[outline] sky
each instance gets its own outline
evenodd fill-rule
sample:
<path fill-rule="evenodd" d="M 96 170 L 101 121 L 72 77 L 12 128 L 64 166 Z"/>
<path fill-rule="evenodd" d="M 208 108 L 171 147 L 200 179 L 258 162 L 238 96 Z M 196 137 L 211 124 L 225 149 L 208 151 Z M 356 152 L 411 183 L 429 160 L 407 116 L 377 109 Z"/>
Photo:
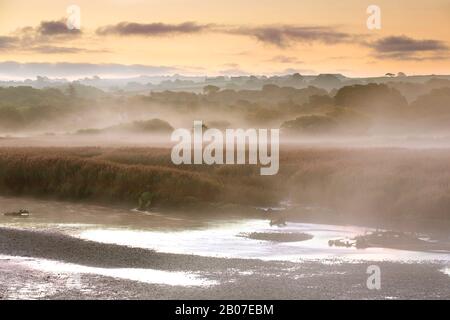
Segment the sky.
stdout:
<path fill-rule="evenodd" d="M 276 0 L 158 0 L 38 0 L 0 0 L 0 78 L 33 76 L 37 73 L 53 77 L 104 76 L 178 74 L 201 75 L 283 74 L 298 72 L 302 74 L 340 73 L 350 76 L 380 76 L 386 73 L 427 74 L 450 74 L 450 0 L 332 0 Z M 80 7 L 80 30 L 67 28 L 67 9 L 71 4 Z M 380 29 L 369 29 L 366 22 L 370 15 L 366 10 L 371 4 L 380 7 Z"/>

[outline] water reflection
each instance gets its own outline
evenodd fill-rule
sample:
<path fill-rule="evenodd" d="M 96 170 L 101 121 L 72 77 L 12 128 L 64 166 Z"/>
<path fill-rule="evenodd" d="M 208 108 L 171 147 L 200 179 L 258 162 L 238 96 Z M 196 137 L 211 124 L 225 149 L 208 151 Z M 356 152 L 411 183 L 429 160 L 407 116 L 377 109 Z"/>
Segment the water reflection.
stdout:
<path fill-rule="evenodd" d="M 203 229 L 165 232 L 113 229 L 94 229 L 83 231 L 77 236 L 81 238 L 106 243 L 111 243 L 151 249 L 162 252 L 218 257 L 235 258 L 253 258 L 265 260 L 278 260 L 298 262 L 310 260 L 319 260 L 325 263 L 353 262 L 362 261 L 398 261 L 402 262 L 443 261 L 450 261 L 450 255 L 446 253 L 435 253 L 410 251 L 382 248 L 371 248 L 360 250 L 353 248 L 329 247 L 328 240 L 339 238 L 350 238 L 373 230 L 368 228 L 349 226 L 326 225 L 299 223 L 290 223 L 284 228 L 270 228 L 265 220 L 246 220 L 244 221 L 231 221 L 211 224 L 208 228 Z M 249 232 L 267 232 L 306 233 L 312 235 L 312 239 L 304 241 L 283 243 L 250 239 L 241 235 Z"/>
<path fill-rule="evenodd" d="M 196 274 L 185 272 L 176 272 L 160 270 L 136 268 L 105 268 L 91 267 L 75 264 L 51 260 L 35 258 L 8 256 L 0 256 L 0 260 L 6 260 L 11 264 L 27 269 L 30 269 L 46 273 L 75 275 L 86 274 L 97 275 L 151 284 L 159 284 L 175 286 L 209 286 L 217 284 L 215 281 L 207 279 Z M 43 291 L 48 293 L 47 287 Z M 32 291 L 37 291 L 29 289 Z"/>

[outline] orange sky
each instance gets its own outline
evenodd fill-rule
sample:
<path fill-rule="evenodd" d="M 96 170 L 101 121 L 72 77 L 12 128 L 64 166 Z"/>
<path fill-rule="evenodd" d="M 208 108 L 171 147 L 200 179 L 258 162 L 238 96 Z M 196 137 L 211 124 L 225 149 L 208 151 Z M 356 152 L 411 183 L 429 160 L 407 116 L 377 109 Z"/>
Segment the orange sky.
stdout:
<path fill-rule="evenodd" d="M 352 76 L 375 75 L 402 71 L 408 74 L 450 74 L 450 57 L 447 48 L 450 44 L 450 0 L 370 0 L 311 1 L 297 0 L 229 0 L 225 1 L 207 0 L 83 0 L 67 1 L 45 0 L 36 1 L 14 0 L 0 0 L 0 61 L 35 62 L 76 62 L 134 64 L 175 67 L 185 73 L 195 74 L 282 73 L 296 70 L 304 74 L 327 73 L 341 73 Z M 81 9 L 82 35 L 78 37 L 52 36 L 26 42 L 18 30 L 28 26 L 36 29 L 42 21 L 56 21 L 66 16 L 66 7 L 71 4 L 77 4 Z M 188 21 L 209 26 L 200 32 L 155 34 L 100 35 L 95 32 L 98 28 L 124 22 L 130 22 L 146 25 L 160 22 L 168 26 L 175 26 Z M 309 27 L 326 28 L 326 32 L 345 34 L 348 39 L 331 43 L 319 33 L 315 39 L 303 38 L 303 28 Z M 286 42 L 282 45 L 259 39 L 254 33 L 268 27 L 287 32 Z M 366 10 L 369 4 L 376 4 L 381 8 L 382 20 L 382 30 L 368 30 L 366 26 L 367 15 Z M 22 37 L 20 41 L 10 46 L 1 47 L 1 36 L 6 37 Z M 64 51 L 51 53 L 49 47 L 75 48 L 74 52 Z M 297 28 L 301 28 L 301 36 L 289 36 L 291 31 Z M 376 43 L 387 38 L 387 43 Z M 401 39 L 406 39 L 407 44 L 402 44 Z M 45 46 L 46 50 L 35 49 Z M 392 39 L 388 37 L 405 37 Z"/>

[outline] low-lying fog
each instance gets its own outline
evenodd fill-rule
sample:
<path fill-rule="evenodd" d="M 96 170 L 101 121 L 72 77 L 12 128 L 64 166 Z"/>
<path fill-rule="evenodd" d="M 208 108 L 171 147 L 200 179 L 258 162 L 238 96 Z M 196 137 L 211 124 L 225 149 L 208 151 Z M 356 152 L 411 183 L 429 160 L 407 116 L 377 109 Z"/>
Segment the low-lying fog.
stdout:
<path fill-rule="evenodd" d="M 24 134 L 0 136 L 0 147 L 114 147 L 145 147 L 170 148 L 177 143 L 172 141 L 170 133 L 148 134 L 97 134 L 93 135 L 55 134 L 50 135 L 46 134 Z M 398 135 L 394 136 L 378 135 L 353 137 L 345 136 L 330 136 L 314 137 L 308 136 L 298 137 L 285 135 L 281 132 L 280 141 L 281 152 L 284 148 L 299 147 L 314 147 L 333 148 L 337 147 L 348 148 L 383 148 L 387 147 L 400 148 L 414 148 L 418 149 L 437 148 L 450 148 L 450 135 Z"/>

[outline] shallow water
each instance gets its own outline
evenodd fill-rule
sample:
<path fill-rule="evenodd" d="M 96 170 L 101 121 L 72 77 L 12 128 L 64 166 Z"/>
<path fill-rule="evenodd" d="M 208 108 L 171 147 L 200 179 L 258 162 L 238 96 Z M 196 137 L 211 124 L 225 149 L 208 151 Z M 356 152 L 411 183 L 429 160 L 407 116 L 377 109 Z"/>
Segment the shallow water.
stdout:
<path fill-rule="evenodd" d="M 247 298 L 259 297 L 261 283 L 272 292 L 276 291 L 282 297 L 300 297 L 312 291 L 311 297 L 338 297 L 364 285 L 367 265 L 374 261 L 394 262 L 397 268 L 406 268 L 408 275 L 411 268 L 421 268 L 430 264 L 431 273 L 426 274 L 424 280 L 428 281 L 430 274 L 443 284 L 438 296 L 445 296 L 448 287 L 440 277 L 450 276 L 450 254 L 446 252 L 435 253 L 378 248 L 360 250 L 353 248 L 329 247 L 328 240 L 354 237 L 374 230 L 365 227 L 303 223 L 287 223 L 287 227 L 270 227 L 268 220 L 224 217 L 191 216 L 156 212 L 141 212 L 131 209 L 76 203 L 18 198 L 0 197 L 0 207 L 2 211 L 14 211 L 22 208 L 31 210 L 31 217 L 19 218 L 0 216 L 0 227 L 7 227 L 58 232 L 86 240 L 150 249 L 163 253 L 188 254 L 210 257 L 253 259 L 284 262 L 265 262 L 264 266 L 244 263 L 240 260 L 230 267 L 227 261 L 220 261 L 220 269 L 215 269 L 216 260 L 204 270 L 189 269 L 189 256 L 187 265 L 173 271 L 142 268 L 132 268 L 132 264 L 119 268 L 96 267 L 34 257 L 0 256 L 0 277 L 5 285 L 0 290 L 0 296 L 12 299 L 37 299 L 57 297 L 70 298 L 91 297 L 122 298 L 147 297 L 149 293 L 158 292 L 152 298 L 159 298 L 159 290 L 166 290 L 167 297 L 180 297 L 186 289 L 201 295 L 210 292 L 220 293 L 223 288 L 237 287 L 225 296 L 229 298 L 242 291 L 248 292 Z M 304 233 L 314 236 L 309 240 L 294 242 L 277 242 L 251 239 L 245 235 L 253 232 L 264 233 Z M 402 279 L 380 297 L 394 300 L 397 296 L 415 297 L 416 291 L 408 287 L 403 289 L 404 284 Z M 357 298 L 372 297 L 367 291 L 351 296 Z M 323 289 L 322 279 L 329 279 L 331 288 Z M 158 290 L 146 289 L 143 285 L 153 288 L 155 284 Z M 189 294 L 181 297 L 193 298 Z M 217 297 L 213 294 L 207 298 Z"/>
<path fill-rule="evenodd" d="M 80 230 L 92 225 L 99 226 L 119 226 L 124 228 L 155 229 L 162 229 L 192 228 L 203 225 L 204 221 L 198 220 L 187 219 L 181 215 L 177 217 L 172 215 L 166 215 L 156 212 L 149 213 L 118 207 L 76 202 L 71 202 L 0 196 L 0 225 L 5 226 L 29 228 L 45 228 L 61 230 L 68 229 Z M 30 216 L 25 218 L 5 216 L 1 213 L 17 211 L 21 209 L 26 209 L 30 211 Z"/>
<path fill-rule="evenodd" d="M 440 261 L 450 262 L 450 254 L 446 252 L 426 252 L 410 251 L 382 248 L 371 248 L 360 250 L 354 248 L 328 247 L 328 240 L 343 238 L 349 238 L 369 232 L 374 230 L 366 227 L 330 225 L 306 223 L 290 223 L 285 227 L 270 227 L 267 220 L 236 218 L 217 218 L 211 219 L 153 212 L 144 213 L 128 209 L 87 204 L 19 198 L 0 197 L 0 205 L 4 211 L 12 211 L 24 208 L 30 210 L 31 216 L 27 218 L 15 218 L 0 216 L 0 226 L 53 230 L 88 240 L 151 249 L 161 252 L 180 254 L 190 254 L 215 257 L 289 261 L 293 262 L 310 261 L 319 261 L 323 263 L 374 261 L 414 262 Z M 249 239 L 243 235 L 252 232 L 308 233 L 314 237 L 310 240 L 295 242 L 277 242 Z"/>
<path fill-rule="evenodd" d="M 271 261 L 276 260 L 296 262 L 307 261 L 319 261 L 326 263 L 371 261 L 387 261 L 410 262 L 443 261 L 450 262 L 450 253 L 433 253 L 382 248 L 372 248 L 364 249 L 333 247 L 328 247 L 328 240 L 343 238 L 350 238 L 373 230 L 369 228 L 358 227 L 302 223 L 289 223 L 286 227 L 278 228 L 270 227 L 267 221 L 261 220 L 245 220 L 243 221 L 231 221 L 217 222 L 204 229 L 166 232 L 112 229 L 93 229 L 79 232 L 78 237 L 89 240 L 152 249 L 162 252 L 229 258 L 251 258 Z M 242 235 L 251 232 L 267 232 L 306 233 L 314 236 L 310 240 L 284 243 L 250 239 Z"/>

